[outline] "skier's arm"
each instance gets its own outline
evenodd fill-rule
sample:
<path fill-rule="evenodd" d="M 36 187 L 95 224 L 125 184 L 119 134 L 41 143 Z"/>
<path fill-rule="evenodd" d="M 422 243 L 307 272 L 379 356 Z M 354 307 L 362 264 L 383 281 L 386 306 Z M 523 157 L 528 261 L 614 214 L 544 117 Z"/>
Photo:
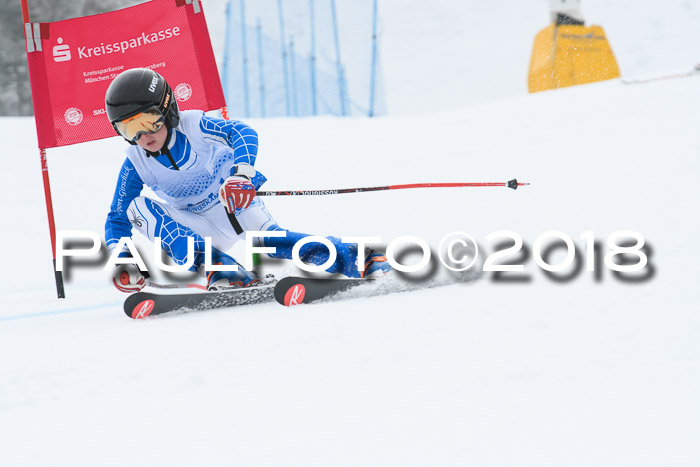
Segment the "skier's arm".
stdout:
<path fill-rule="evenodd" d="M 143 188 L 144 184 L 131 161 L 126 159 L 120 171 L 118 180 L 110 210 L 105 226 L 105 239 L 107 247 L 111 252 L 118 242 L 121 237 L 131 237 L 132 231 L 132 227 L 127 215 L 127 209 L 129 205 L 135 198 L 139 196 Z"/>
<path fill-rule="evenodd" d="M 234 150 L 234 160 L 236 164 L 247 164 L 254 166 L 256 160 L 258 147 L 258 136 L 256 131 L 249 126 L 242 122 L 234 120 L 226 120 L 205 116 L 200 121 L 200 129 L 205 139 L 211 142 L 224 143 Z"/>
<path fill-rule="evenodd" d="M 241 181 L 240 176 L 247 178 L 254 189 L 245 193 L 251 194 L 251 200 L 255 195 L 255 190 L 259 189 L 267 180 L 265 176 L 253 168 L 256 160 L 258 147 L 258 136 L 256 131 L 243 122 L 234 120 L 226 120 L 205 116 L 200 119 L 200 130 L 204 139 L 214 144 L 225 144 L 233 150 L 235 165 L 231 168 L 229 176 Z M 221 194 L 222 200 L 227 198 L 225 194 Z"/>

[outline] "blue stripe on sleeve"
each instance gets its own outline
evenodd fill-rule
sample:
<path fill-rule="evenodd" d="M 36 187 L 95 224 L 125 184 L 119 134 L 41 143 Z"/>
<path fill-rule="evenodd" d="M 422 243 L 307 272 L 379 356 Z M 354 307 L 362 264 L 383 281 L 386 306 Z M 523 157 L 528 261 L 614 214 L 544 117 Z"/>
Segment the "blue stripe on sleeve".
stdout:
<path fill-rule="evenodd" d="M 200 121 L 200 128 L 204 136 L 223 142 L 234 150 L 234 160 L 236 164 L 243 163 L 254 165 L 256 159 L 258 147 L 258 136 L 256 131 L 241 121 L 231 120 L 226 120 L 205 116 Z"/>
<path fill-rule="evenodd" d="M 107 246 L 115 245 L 121 237 L 131 237 L 132 227 L 127 215 L 127 209 L 132 200 L 139 196 L 143 188 L 144 183 L 138 174 L 132 162 L 127 158 L 121 168 L 113 199 L 105 226 L 105 238 Z"/>

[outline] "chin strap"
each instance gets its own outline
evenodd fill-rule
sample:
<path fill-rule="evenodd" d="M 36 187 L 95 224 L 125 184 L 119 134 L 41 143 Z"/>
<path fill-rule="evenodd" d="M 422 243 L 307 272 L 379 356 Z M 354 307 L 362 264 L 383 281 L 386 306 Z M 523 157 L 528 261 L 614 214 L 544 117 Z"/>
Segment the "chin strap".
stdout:
<path fill-rule="evenodd" d="M 174 170 L 179 170 L 179 168 L 171 154 L 169 148 L 169 146 L 172 134 L 172 130 L 168 127 L 168 131 L 166 139 L 161 150 L 157 152 L 153 152 L 146 150 L 147 157 L 157 157 L 161 155 L 166 155 Z"/>

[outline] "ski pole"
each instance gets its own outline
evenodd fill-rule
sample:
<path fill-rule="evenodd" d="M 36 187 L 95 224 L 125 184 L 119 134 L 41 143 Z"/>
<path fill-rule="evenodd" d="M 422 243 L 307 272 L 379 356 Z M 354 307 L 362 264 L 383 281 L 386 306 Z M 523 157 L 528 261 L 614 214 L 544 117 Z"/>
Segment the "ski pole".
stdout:
<path fill-rule="evenodd" d="M 631 84 L 642 84 L 662 80 L 681 78 L 693 76 L 694 75 L 700 73 L 700 64 L 698 64 L 691 70 L 686 72 L 682 72 L 665 75 L 651 77 L 645 78 L 621 78 L 621 82 L 628 85 Z"/>
<path fill-rule="evenodd" d="M 204 290 L 207 290 L 206 286 L 194 283 L 190 283 L 180 284 L 176 283 L 168 284 L 163 284 L 146 281 L 146 285 L 154 288 L 163 289 L 177 289 L 192 288 Z"/>
<path fill-rule="evenodd" d="M 506 182 L 480 183 L 422 183 L 368 187 L 346 188 L 323 190 L 291 190 L 269 191 L 258 191 L 256 196 L 298 196 L 321 195 L 330 195 L 350 193 L 393 190 L 419 188 L 445 188 L 468 187 L 507 187 L 515 190 L 519 186 L 525 186 L 531 184 L 518 182 L 516 178 Z"/>

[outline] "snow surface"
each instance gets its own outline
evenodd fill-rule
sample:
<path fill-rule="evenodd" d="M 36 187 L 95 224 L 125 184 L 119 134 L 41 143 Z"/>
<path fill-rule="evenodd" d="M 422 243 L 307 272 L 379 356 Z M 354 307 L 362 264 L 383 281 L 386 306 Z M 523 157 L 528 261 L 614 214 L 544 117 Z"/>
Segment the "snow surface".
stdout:
<path fill-rule="evenodd" d="M 495 249 L 487 234 L 504 229 L 520 233 L 530 253 L 539 235 L 553 229 L 571 235 L 584 259 L 583 232 L 593 231 L 605 254 L 608 234 L 620 230 L 638 230 L 651 248 L 648 280 L 634 283 L 620 280 L 601 264 L 597 274 L 584 269 L 559 283 L 544 275 L 529 253 L 524 259 L 526 282 L 496 282 L 489 273 L 474 281 L 430 290 L 290 308 L 272 304 L 132 321 L 120 310 L 124 296 L 110 285 L 98 262 L 73 268 L 65 301 L 55 299 L 43 191 L 32 119 L 0 118 L 6 168 L 0 175 L 5 267 L 0 280 L 0 466 L 145 466 L 164 465 L 319 466 L 696 466 L 700 457 L 700 341 L 697 196 L 700 107 L 700 75 L 628 86 L 617 80 L 532 95 L 524 89 L 532 38 L 548 21 L 546 1 L 449 1 L 385 0 L 381 2 L 384 68 L 390 116 L 376 119 L 278 119 L 249 121 L 262 135 L 258 168 L 270 178 L 266 189 L 321 188 L 435 181 L 505 181 L 514 177 L 533 184 L 515 191 L 502 188 L 411 190 L 322 197 L 270 199 L 267 204 L 281 225 L 324 235 L 380 235 L 386 242 L 401 235 L 421 236 L 434 248 L 451 231 L 466 231 L 476 238 L 486 255 Z M 605 26 L 625 77 L 652 76 L 691 69 L 699 60 L 700 6 L 691 1 L 589 1 L 582 6 L 588 21 Z M 113 139 L 48 151 L 57 229 L 102 231 L 124 143 Z M 205 2 L 215 46 L 222 39 L 221 2 Z"/>

